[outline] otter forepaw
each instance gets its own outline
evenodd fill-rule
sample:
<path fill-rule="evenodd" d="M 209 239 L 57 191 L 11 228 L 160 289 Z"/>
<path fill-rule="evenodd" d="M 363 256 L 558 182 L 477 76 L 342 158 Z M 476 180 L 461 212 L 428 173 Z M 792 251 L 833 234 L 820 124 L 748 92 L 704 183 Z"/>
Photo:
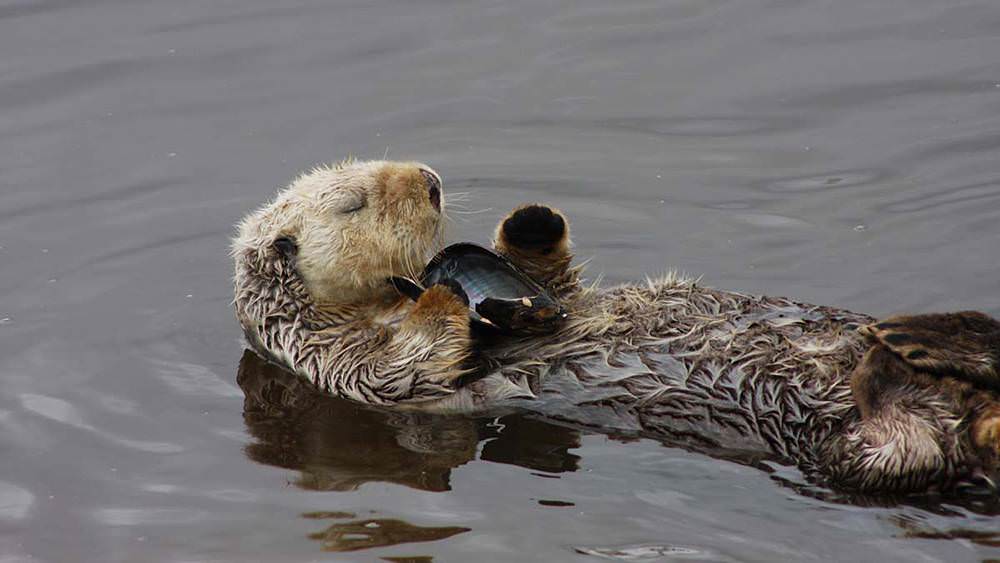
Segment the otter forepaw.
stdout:
<path fill-rule="evenodd" d="M 461 285 L 453 280 L 446 280 L 434 285 L 423 292 L 417 300 L 414 308 L 410 314 L 413 319 L 421 319 L 432 320 L 453 318 L 467 322 L 469 313 L 468 305 L 469 301 Z"/>
<path fill-rule="evenodd" d="M 460 299 L 467 308 L 469 305 L 469 298 L 461 284 L 452 278 L 445 278 L 438 282 L 435 286 L 443 286 Z"/>
<path fill-rule="evenodd" d="M 568 223 L 564 215 L 558 210 L 545 205 L 535 204 L 529 204 L 516 209 L 503 220 L 498 231 L 497 242 L 499 246 L 535 252 L 541 254 L 549 254 L 563 246 L 568 241 Z"/>
<path fill-rule="evenodd" d="M 951 375 L 994 388 L 1000 388 L 1000 380 L 997 370 L 1000 359 L 1000 323 L 982 313 L 968 311 L 959 313 L 898 316 L 862 328 L 861 332 L 873 340 L 884 345 L 893 352 L 915 367 L 941 375 Z"/>
<path fill-rule="evenodd" d="M 497 226 L 494 236 L 494 248 L 531 277 L 559 295 L 567 295 L 579 288 L 579 268 L 571 268 L 573 256 L 571 250 L 569 222 L 560 210 L 541 204 L 528 204 L 515 209 Z"/>

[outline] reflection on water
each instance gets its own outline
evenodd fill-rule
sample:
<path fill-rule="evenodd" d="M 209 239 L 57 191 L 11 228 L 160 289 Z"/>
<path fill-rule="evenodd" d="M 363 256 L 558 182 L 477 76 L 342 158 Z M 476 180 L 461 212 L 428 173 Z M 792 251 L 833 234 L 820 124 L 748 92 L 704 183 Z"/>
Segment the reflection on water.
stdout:
<path fill-rule="evenodd" d="M 387 482 L 434 493 L 450 490 L 451 470 L 474 459 L 481 443 L 481 460 L 524 467 L 548 476 L 577 470 L 579 458 L 568 450 L 581 446 L 579 432 L 515 414 L 486 419 L 376 409 L 323 395 L 306 382 L 246 349 L 240 361 L 237 381 L 244 394 L 244 421 L 255 441 L 245 447 L 246 456 L 255 461 L 299 472 L 294 484 L 304 489 L 319 491 L 352 491 L 369 482 Z M 351 551 L 408 543 L 440 540 L 471 530 L 460 526 L 418 526 L 399 519 L 373 518 L 357 520 L 354 513 L 339 511 L 312 511 L 301 515 L 309 520 L 349 520 L 330 524 L 325 530 L 310 534 L 308 538 L 320 541 L 325 551 Z M 571 502 L 544 499 L 537 502 L 542 506 L 573 507 Z"/>
<path fill-rule="evenodd" d="M 348 491 L 368 482 L 385 481 L 427 491 L 449 491 L 449 476 L 452 469 L 473 459 L 478 439 L 474 422 L 463 418 L 450 418 L 377 410 L 319 394 L 307 383 L 262 359 L 248 349 L 242 357 L 237 381 L 245 393 L 244 419 L 248 429 L 257 441 L 245 447 L 247 456 L 258 462 L 299 471 L 297 485 L 305 489 Z"/>
<path fill-rule="evenodd" d="M 948 517 L 960 517 L 972 514 L 991 517 L 1000 515 L 1000 495 L 983 483 L 964 482 L 961 487 L 944 493 L 938 492 L 930 492 L 902 495 L 880 495 L 862 494 L 832 490 L 803 480 L 801 475 L 792 469 L 792 475 L 786 475 L 781 471 L 771 474 L 770 478 L 775 482 L 794 491 L 799 495 L 831 503 L 873 508 L 889 508 L 912 507 L 928 513 Z"/>
<path fill-rule="evenodd" d="M 421 527 L 396 519 L 364 519 L 332 524 L 323 531 L 310 534 L 309 539 L 321 541 L 323 550 L 338 552 L 352 551 L 400 544 L 433 541 L 447 538 L 470 530 L 469 528 L 456 526 L 436 527 Z M 311 513 L 302 515 L 307 518 L 339 518 L 343 516 L 329 516 L 328 514 Z"/>
<path fill-rule="evenodd" d="M 978 545 L 989 547 L 1000 547 L 1000 530 L 982 530 L 955 528 L 940 530 L 915 517 L 904 515 L 897 515 L 889 518 L 893 523 L 901 528 L 901 537 L 909 538 L 943 540 L 966 540 Z"/>
<path fill-rule="evenodd" d="M 254 441 L 245 447 L 246 456 L 255 461 L 300 472 L 295 484 L 306 490 L 331 491 L 351 491 L 368 482 L 389 482 L 424 491 L 448 492 L 451 470 L 477 458 L 489 462 L 514 465 L 538 471 L 542 477 L 579 470 L 580 457 L 570 451 L 581 446 L 580 431 L 520 413 L 488 418 L 459 415 L 442 415 L 375 408 L 324 395 L 306 381 L 267 361 L 247 348 L 239 363 L 237 381 L 244 394 L 244 421 Z M 939 494 L 899 495 L 867 495 L 831 490 L 806 480 L 794 467 L 783 465 L 758 452 L 699 447 L 665 438 L 660 441 L 766 472 L 772 481 L 804 496 L 828 502 L 874 507 L 914 506 L 936 514 L 957 516 L 956 508 L 983 515 L 1000 515 L 1000 497 L 982 487 L 962 489 L 944 496 Z M 538 499 L 541 506 L 573 506 L 572 502 L 554 499 Z M 617 442 L 636 442 L 636 438 L 612 434 Z M 323 513 L 327 517 L 336 517 L 337 513 Z"/>
<path fill-rule="evenodd" d="M 318 393 L 310 384 L 246 349 L 240 361 L 237 380 L 244 393 L 244 421 L 254 441 L 245 447 L 246 455 L 254 461 L 297 471 L 296 487 L 317 491 L 353 491 L 367 483 L 388 482 L 427 492 L 450 491 L 451 470 L 477 459 L 497 463 L 514 465 L 537 471 L 540 478 L 578 470 L 580 458 L 569 451 L 581 447 L 581 432 L 520 414 L 483 418 L 386 410 L 360 405 Z M 877 508 L 915 508 L 923 513 L 952 517 L 974 514 L 989 516 L 1000 514 L 1000 498 L 983 490 L 948 495 L 868 496 L 833 491 L 802 480 L 802 476 L 793 469 L 751 457 L 712 452 L 713 456 L 764 470 L 771 480 L 803 496 L 829 503 Z M 301 515 L 309 520 L 338 520 L 322 531 L 309 535 L 329 551 L 351 551 L 398 544 L 443 539 L 472 529 L 460 526 L 419 526 L 397 519 L 373 518 L 357 519 L 355 513 L 342 511 L 313 511 Z M 607 558 L 631 560 L 659 557 L 724 560 L 722 555 L 701 549 L 663 545 L 644 544 L 632 546 L 578 547 L 577 552 Z M 887 519 L 902 530 L 900 537 L 930 539 L 967 539 L 979 545 L 997 546 L 1000 538 L 995 532 L 970 529 L 936 529 L 920 518 L 902 514 Z M 574 501 L 540 497 L 534 501 L 541 507 L 571 508 L 577 505 Z"/>
<path fill-rule="evenodd" d="M 630 545 L 632 546 L 602 547 L 580 547 L 574 548 L 578 553 L 606 559 L 628 561 L 647 561 L 651 560 L 660 561 L 688 560 L 731 561 L 735 560 L 710 551 L 686 547 L 667 545 Z"/>
<path fill-rule="evenodd" d="M 299 471 L 296 484 L 304 489 L 350 491 L 367 482 L 390 482 L 425 491 L 448 491 L 451 470 L 474 459 L 480 442 L 484 442 L 480 456 L 482 460 L 515 465 L 548 473 L 577 471 L 578 457 L 568 451 L 581 445 L 578 431 L 515 415 L 486 419 L 375 409 L 324 395 L 302 380 L 246 350 L 241 360 L 237 380 L 245 394 L 244 420 L 255 442 L 244 448 L 248 457 L 258 462 Z"/>
<path fill-rule="evenodd" d="M 515 465 L 548 473 L 572 472 L 578 470 L 579 457 L 568 450 L 580 447 L 580 436 L 578 431 L 518 415 L 500 417 L 496 422 L 488 425 L 486 436 L 493 437 L 484 444 L 480 456 L 482 460 Z"/>

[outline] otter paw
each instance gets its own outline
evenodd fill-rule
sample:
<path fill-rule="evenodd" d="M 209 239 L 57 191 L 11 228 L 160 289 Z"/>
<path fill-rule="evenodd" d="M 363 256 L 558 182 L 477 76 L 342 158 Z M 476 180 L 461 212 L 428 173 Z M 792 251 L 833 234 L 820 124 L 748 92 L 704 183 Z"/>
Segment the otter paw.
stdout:
<path fill-rule="evenodd" d="M 861 328 L 861 333 L 873 340 L 884 345 L 915 367 L 933 372 L 967 378 L 992 387 L 1000 384 L 997 375 L 997 366 L 1000 359 L 1000 324 L 985 314 L 974 312 L 892 317 L 881 322 Z"/>
<path fill-rule="evenodd" d="M 423 292 L 417 300 L 414 308 L 410 314 L 412 319 L 421 320 L 431 320 L 453 318 L 459 318 L 467 322 L 469 313 L 468 304 L 468 298 L 460 285 L 453 280 L 446 280 L 441 283 L 435 284 Z"/>
<path fill-rule="evenodd" d="M 500 230 L 500 235 L 504 244 L 510 246 L 539 252 L 543 254 L 551 253 L 555 248 L 567 238 L 567 221 L 560 211 L 547 206 L 538 204 L 531 204 L 519 208 L 515 210 L 503 220 Z"/>
<path fill-rule="evenodd" d="M 441 286 L 446 288 L 460 299 L 467 308 L 469 305 L 469 299 L 461 284 L 452 278 L 445 278 L 440 281 L 431 287 Z"/>

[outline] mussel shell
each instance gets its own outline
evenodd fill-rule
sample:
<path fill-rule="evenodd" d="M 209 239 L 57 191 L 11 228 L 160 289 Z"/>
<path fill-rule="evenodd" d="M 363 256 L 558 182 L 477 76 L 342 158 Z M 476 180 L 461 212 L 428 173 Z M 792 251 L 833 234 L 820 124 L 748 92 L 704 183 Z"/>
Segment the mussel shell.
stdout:
<path fill-rule="evenodd" d="M 419 284 L 406 278 L 392 278 L 392 283 L 401 293 L 416 300 L 423 289 L 450 279 L 461 285 L 468 298 L 472 322 L 485 330 L 495 330 L 510 334 L 540 334 L 554 331 L 567 316 L 563 307 L 547 290 L 504 257 L 489 249 L 470 243 L 456 243 L 442 250 L 429 262 L 421 276 Z"/>

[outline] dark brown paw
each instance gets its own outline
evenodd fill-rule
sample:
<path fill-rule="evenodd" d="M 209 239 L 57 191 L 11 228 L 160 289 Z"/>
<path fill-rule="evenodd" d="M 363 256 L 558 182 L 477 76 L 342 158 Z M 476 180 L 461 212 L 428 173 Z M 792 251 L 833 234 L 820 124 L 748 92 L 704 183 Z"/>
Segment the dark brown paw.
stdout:
<path fill-rule="evenodd" d="M 441 286 L 448 289 L 452 293 L 455 295 L 467 306 L 469 305 L 469 299 L 461 284 L 452 278 L 445 278 L 438 282 L 432 287 Z"/>
<path fill-rule="evenodd" d="M 976 312 L 960 312 L 960 313 L 899 316 L 861 328 L 861 332 L 873 340 L 882 344 L 916 368 L 944 375 L 952 375 L 992 387 L 1000 386 L 1000 380 L 997 376 L 997 368 L 1000 357 L 1000 323 L 984 314 Z"/>
<path fill-rule="evenodd" d="M 408 278 L 400 277 L 391 277 L 386 280 L 400 294 L 408 297 L 414 301 L 418 301 L 426 290 Z M 457 296 L 468 306 L 469 299 L 461 284 L 452 278 L 446 278 L 437 282 L 432 287 L 440 285 Z"/>
<path fill-rule="evenodd" d="M 461 287 L 456 288 L 452 285 L 439 283 L 432 286 L 423 292 L 416 301 L 415 307 L 411 310 L 410 319 L 418 322 L 422 320 L 427 321 L 433 321 L 439 319 L 461 319 L 467 321 L 468 317 L 468 299 Z"/>
<path fill-rule="evenodd" d="M 500 231 L 504 242 L 509 246 L 540 252 L 544 254 L 550 253 L 567 238 L 567 224 L 565 219 L 559 211 L 547 206 L 535 204 L 531 204 L 517 209 L 503 221 Z"/>

